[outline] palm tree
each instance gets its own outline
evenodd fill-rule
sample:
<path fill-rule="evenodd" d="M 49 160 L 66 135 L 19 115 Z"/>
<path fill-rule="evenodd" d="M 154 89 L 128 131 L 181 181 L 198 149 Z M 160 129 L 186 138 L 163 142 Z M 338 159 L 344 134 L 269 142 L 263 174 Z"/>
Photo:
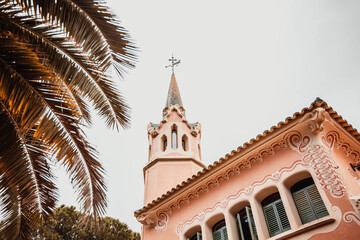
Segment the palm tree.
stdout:
<path fill-rule="evenodd" d="M 53 161 L 64 166 L 78 195 L 78 200 L 83 212 L 97 218 L 104 213 L 107 203 L 103 168 L 98 161 L 96 149 L 88 143 L 82 130 L 82 126 L 91 124 L 90 105 L 94 108 L 110 128 L 129 127 L 129 109 L 114 83 L 107 74 L 110 67 L 122 76 L 126 68 L 131 68 L 136 60 L 134 54 L 136 50 L 128 34 L 101 0 L 0 0 L 0 199 L 4 225 L 1 232 L 10 239 L 29 239 L 31 232 L 37 221 L 50 215 L 55 207 L 58 196 L 51 167 Z"/>

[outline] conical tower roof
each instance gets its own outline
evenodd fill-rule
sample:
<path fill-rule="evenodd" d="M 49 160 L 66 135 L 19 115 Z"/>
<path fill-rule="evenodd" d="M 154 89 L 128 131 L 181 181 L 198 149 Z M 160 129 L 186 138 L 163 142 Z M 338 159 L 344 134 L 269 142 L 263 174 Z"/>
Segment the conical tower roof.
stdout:
<path fill-rule="evenodd" d="M 171 80 L 168 92 L 168 95 L 165 107 L 170 106 L 168 105 L 173 105 L 177 104 L 182 107 L 183 107 L 182 101 L 181 98 L 180 93 L 176 79 L 174 73 L 173 73 L 171 77 Z"/>

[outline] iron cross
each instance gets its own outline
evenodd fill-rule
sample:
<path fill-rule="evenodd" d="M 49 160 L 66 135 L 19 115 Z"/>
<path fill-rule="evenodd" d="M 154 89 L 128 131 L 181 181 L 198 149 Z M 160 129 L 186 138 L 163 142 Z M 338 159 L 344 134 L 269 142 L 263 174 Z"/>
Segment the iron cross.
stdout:
<path fill-rule="evenodd" d="M 174 67 L 178 65 L 180 62 L 180 60 L 175 59 L 173 56 L 172 54 L 172 58 L 168 60 L 172 63 L 169 65 L 164 67 L 169 68 L 167 67 L 172 67 L 172 72 L 174 75 Z"/>

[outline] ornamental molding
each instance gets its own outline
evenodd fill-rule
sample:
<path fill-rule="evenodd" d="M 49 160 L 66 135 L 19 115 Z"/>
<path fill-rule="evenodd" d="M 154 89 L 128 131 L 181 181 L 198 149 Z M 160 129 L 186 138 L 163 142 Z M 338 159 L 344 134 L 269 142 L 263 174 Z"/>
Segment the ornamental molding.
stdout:
<path fill-rule="evenodd" d="M 230 176 L 240 174 L 240 171 L 244 169 L 249 169 L 253 163 L 262 162 L 265 157 L 270 156 L 274 156 L 275 152 L 281 149 L 285 149 L 289 146 L 284 138 L 278 141 L 273 143 L 269 146 L 263 148 L 256 153 L 249 156 L 245 160 L 241 161 L 228 169 L 223 173 L 217 175 L 210 180 L 207 181 L 186 194 L 182 197 L 170 203 L 165 209 L 159 210 L 156 213 L 155 228 L 157 231 L 166 229 L 169 218 L 173 211 L 180 209 L 181 205 L 185 204 L 189 204 L 190 200 L 194 199 L 199 198 L 199 194 L 209 192 L 211 188 L 219 186 L 220 182 L 224 181 L 228 181 Z M 250 187 L 244 190 L 248 192 L 253 191 Z M 275 178 L 279 178 L 276 174 L 271 177 Z M 225 202 L 222 202 L 223 206 L 224 206 Z"/>
<path fill-rule="evenodd" d="M 246 195 L 250 196 L 254 191 L 255 188 L 260 186 L 264 184 L 269 181 L 278 182 L 283 174 L 286 172 L 290 172 L 292 171 L 299 165 L 303 166 L 304 165 L 302 161 L 301 160 L 297 160 L 289 167 L 285 167 L 274 173 L 267 175 L 261 180 L 256 181 L 252 184 L 240 190 L 235 194 L 229 196 L 225 199 L 216 203 L 212 208 L 208 208 L 204 211 L 196 215 L 189 220 L 188 220 L 177 225 L 176 230 L 177 234 L 179 235 L 183 233 L 183 231 L 187 225 L 190 225 L 197 220 L 201 222 L 205 219 L 206 215 L 210 213 L 215 211 L 218 208 L 225 208 L 229 205 L 230 201 L 238 200 L 241 196 Z"/>
<path fill-rule="evenodd" d="M 318 144 L 312 144 L 313 140 L 311 136 L 307 135 L 303 135 L 298 131 L 292 131 L 284 136 L 283 141 L 279 141 L 284 148 L 288 147 L 302 155 L 302 159 L 294 162 L 290 167 L 286 167 L 276 172 L 266 176 L 263 180 L 255 182 L 246 188 L 240 190 L 237 194 L 228 196 L 225 200 L 218 202 L 211 208 L 209 208 L 188 220 L 177 225 L 176 231 L 180 236 L 186 226 L 192 224 L 195 220 L 203 221 L 208 213 L 215 211 L 219 207 L 226 208 L 229 202 L 229 201 L 239 199 L 243 194 L 250 195 L 253 193 L 255 187 L 259 187 L 269 180 L 275 182 L 279 181 L 284 172 L 291 172 L 296 166 L 300 165 L 306 168 L 312 168 L 319 183 L 322 189 L 329 191 L 330 195 L 335 198 L 340 198 L 344 197 L 348 190 L 339 172 L 331 154 L 331 150 L 333 146 L 331 140 L 334 133 L 330 132 L 322 138 L 328 140 L 323 143 L 327 142 L 326 147 Z M 349 212 L 347 219 L 357 221 L 358 217 L 356 218 L 351 214 Z M 251 158 L 258 159 L 254 156 L 259 156 L 255 154 Z M 332 206 L 332 208 L 340 209 L 337 206 Z M 247 161 L 250 165 L 251 168 L 251 161 Z"/>
<path fill-rule="evenodd" d="M 303 162 L 305 166 L 312 167 L 315 172 L 317 179 L 321 186 L 325 190 L 329 190 L 329 192 L 333 198 L 340 198 L 344 197 L 348 190 L 342 178 L 332 157 L 331 153 L 329 153 L 328 149 L 320 145 L 314 145 L 309 148 L 307 152 L 303 157 Z"/>
<path fill-rule="evenodd" d="M 307 122 L 308 122 L 308 129 L 313 133 L 317 133 L 315 134 L 322 132 L 324 129 L 324 123 L 325 121 L 329 121 L 331 118 L 329 113 L 323 108 L 320 107 L 313 110 L 313 111 L 306 114 L 304 116 L 300 122 L 300 123 Z"/>
<path fill-rule="evenodd" d="M 330 149 L 334 149 L 333 148 L 343 151 L 347 157 L 349 157 L 353 160 L 354 160 L 356 164 L 360 163 L 360 152 L 352 148 L 349 143 L 345 142 L 344 140 L 340 139 L 340 135 L 338 132 L 334 131 L 330 131 L 324 136 L 322 136 L 322 140 L 325 145 Z"/>
<path fill-rule="evenodd" d="M 356 212 L 352 211 L 347 211 L 349 212 L 344 213 L 343 217 L 343 221 L 347 223 L 355 222 L 356 224 L 360 226 L 360 218 L 358 214 Z"/>
<path fill-rule="evenodd" d="M 147 222 L 141 219 L 143 224 L 154 226 L 157 231 L 166 229 L 171 215 L 174 210 L 178 210 L 184 204 L 188 204 L 193 199 L 199 198 L 200 193 L 208 192 L 214 187 L 218 187 L 222 181 L 228 181 L 231 175 L 239 175 L 242 170 L 251 168 L 252 164 L 258 162 L 262 162 L 265 157 L 272 156 L 279 150 L 288 148 L 302 155 L 302 159 L 295 162 L 289 169 L 293 169 L 297 165 L 302 165 L 307 168 L 312 168 L 321 187 L 326 191 L 334 198 L 343 198 L 349 190 L 340 174 L 332 156 L 332 152 L 334 148 L 343 150 L 345 154 L 357 162 L 360 161 L 360 153 L 350 147 L 348 143 L 340 139 L 338 132 L 334 131 L 329 132 L 320 136 L 320 144 L 314 144 L 319 141 L 314 141 L 314 135 L 301 134 L 299 131 L 292 131 L 284 135 L 281 140 L 275 142 L 244 159 L 235 164 L 216 176 L 190 191 L 183 196 L 174 200 L 165 208 L 152 213 L 153 218 Z M 226 207 L 229 201 L 237 198 L 242 194 L 250 195 L 256 186 L 261 186 L 257 182 L 239 191 L 237 194 L 229 196 L 224 200 L 215 204 L 212 209 L 219 207 Z M 322 126 L 324 121 L 320 121 L 324 115 L 323 111 L 318 111 L 307 118 L 313 122 L 308 126 L 318 133 L 323 131 Z M 197 219 L 204 219 L 206 214 L 211 211 L 209 210 L 198 214 L 194 217 L 178 225 L 180 228 L 175 230 L 179 233 L 183 230 L 186 224 L 190 224 Z M 286 168 L 267 176 L 261 181 L 266 181 L 270 179 L 275 182 L 279 180 L 283 172 L 287 171 L 291 171 Z M 350 213 L 346 220 L 353 219 Z"/>

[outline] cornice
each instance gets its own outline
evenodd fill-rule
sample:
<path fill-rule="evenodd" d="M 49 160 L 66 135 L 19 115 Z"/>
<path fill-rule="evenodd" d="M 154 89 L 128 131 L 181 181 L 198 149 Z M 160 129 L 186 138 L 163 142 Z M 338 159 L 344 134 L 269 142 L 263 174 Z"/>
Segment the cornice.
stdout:
<path fill-rule="evenodd" d="M 169 158 L 165 157 L 163 158 L 158 158 L 152 161 L 143 168 L 143 170 L 144 172 L 156 164 L 160 162 L 175 162 L 173 161 L 180 162 L 192 162 L 198 165 L 203 168 L 207 167 L 202 163 L 194 158 L 188 158 L 190 157 L 182 158 Z"/>

